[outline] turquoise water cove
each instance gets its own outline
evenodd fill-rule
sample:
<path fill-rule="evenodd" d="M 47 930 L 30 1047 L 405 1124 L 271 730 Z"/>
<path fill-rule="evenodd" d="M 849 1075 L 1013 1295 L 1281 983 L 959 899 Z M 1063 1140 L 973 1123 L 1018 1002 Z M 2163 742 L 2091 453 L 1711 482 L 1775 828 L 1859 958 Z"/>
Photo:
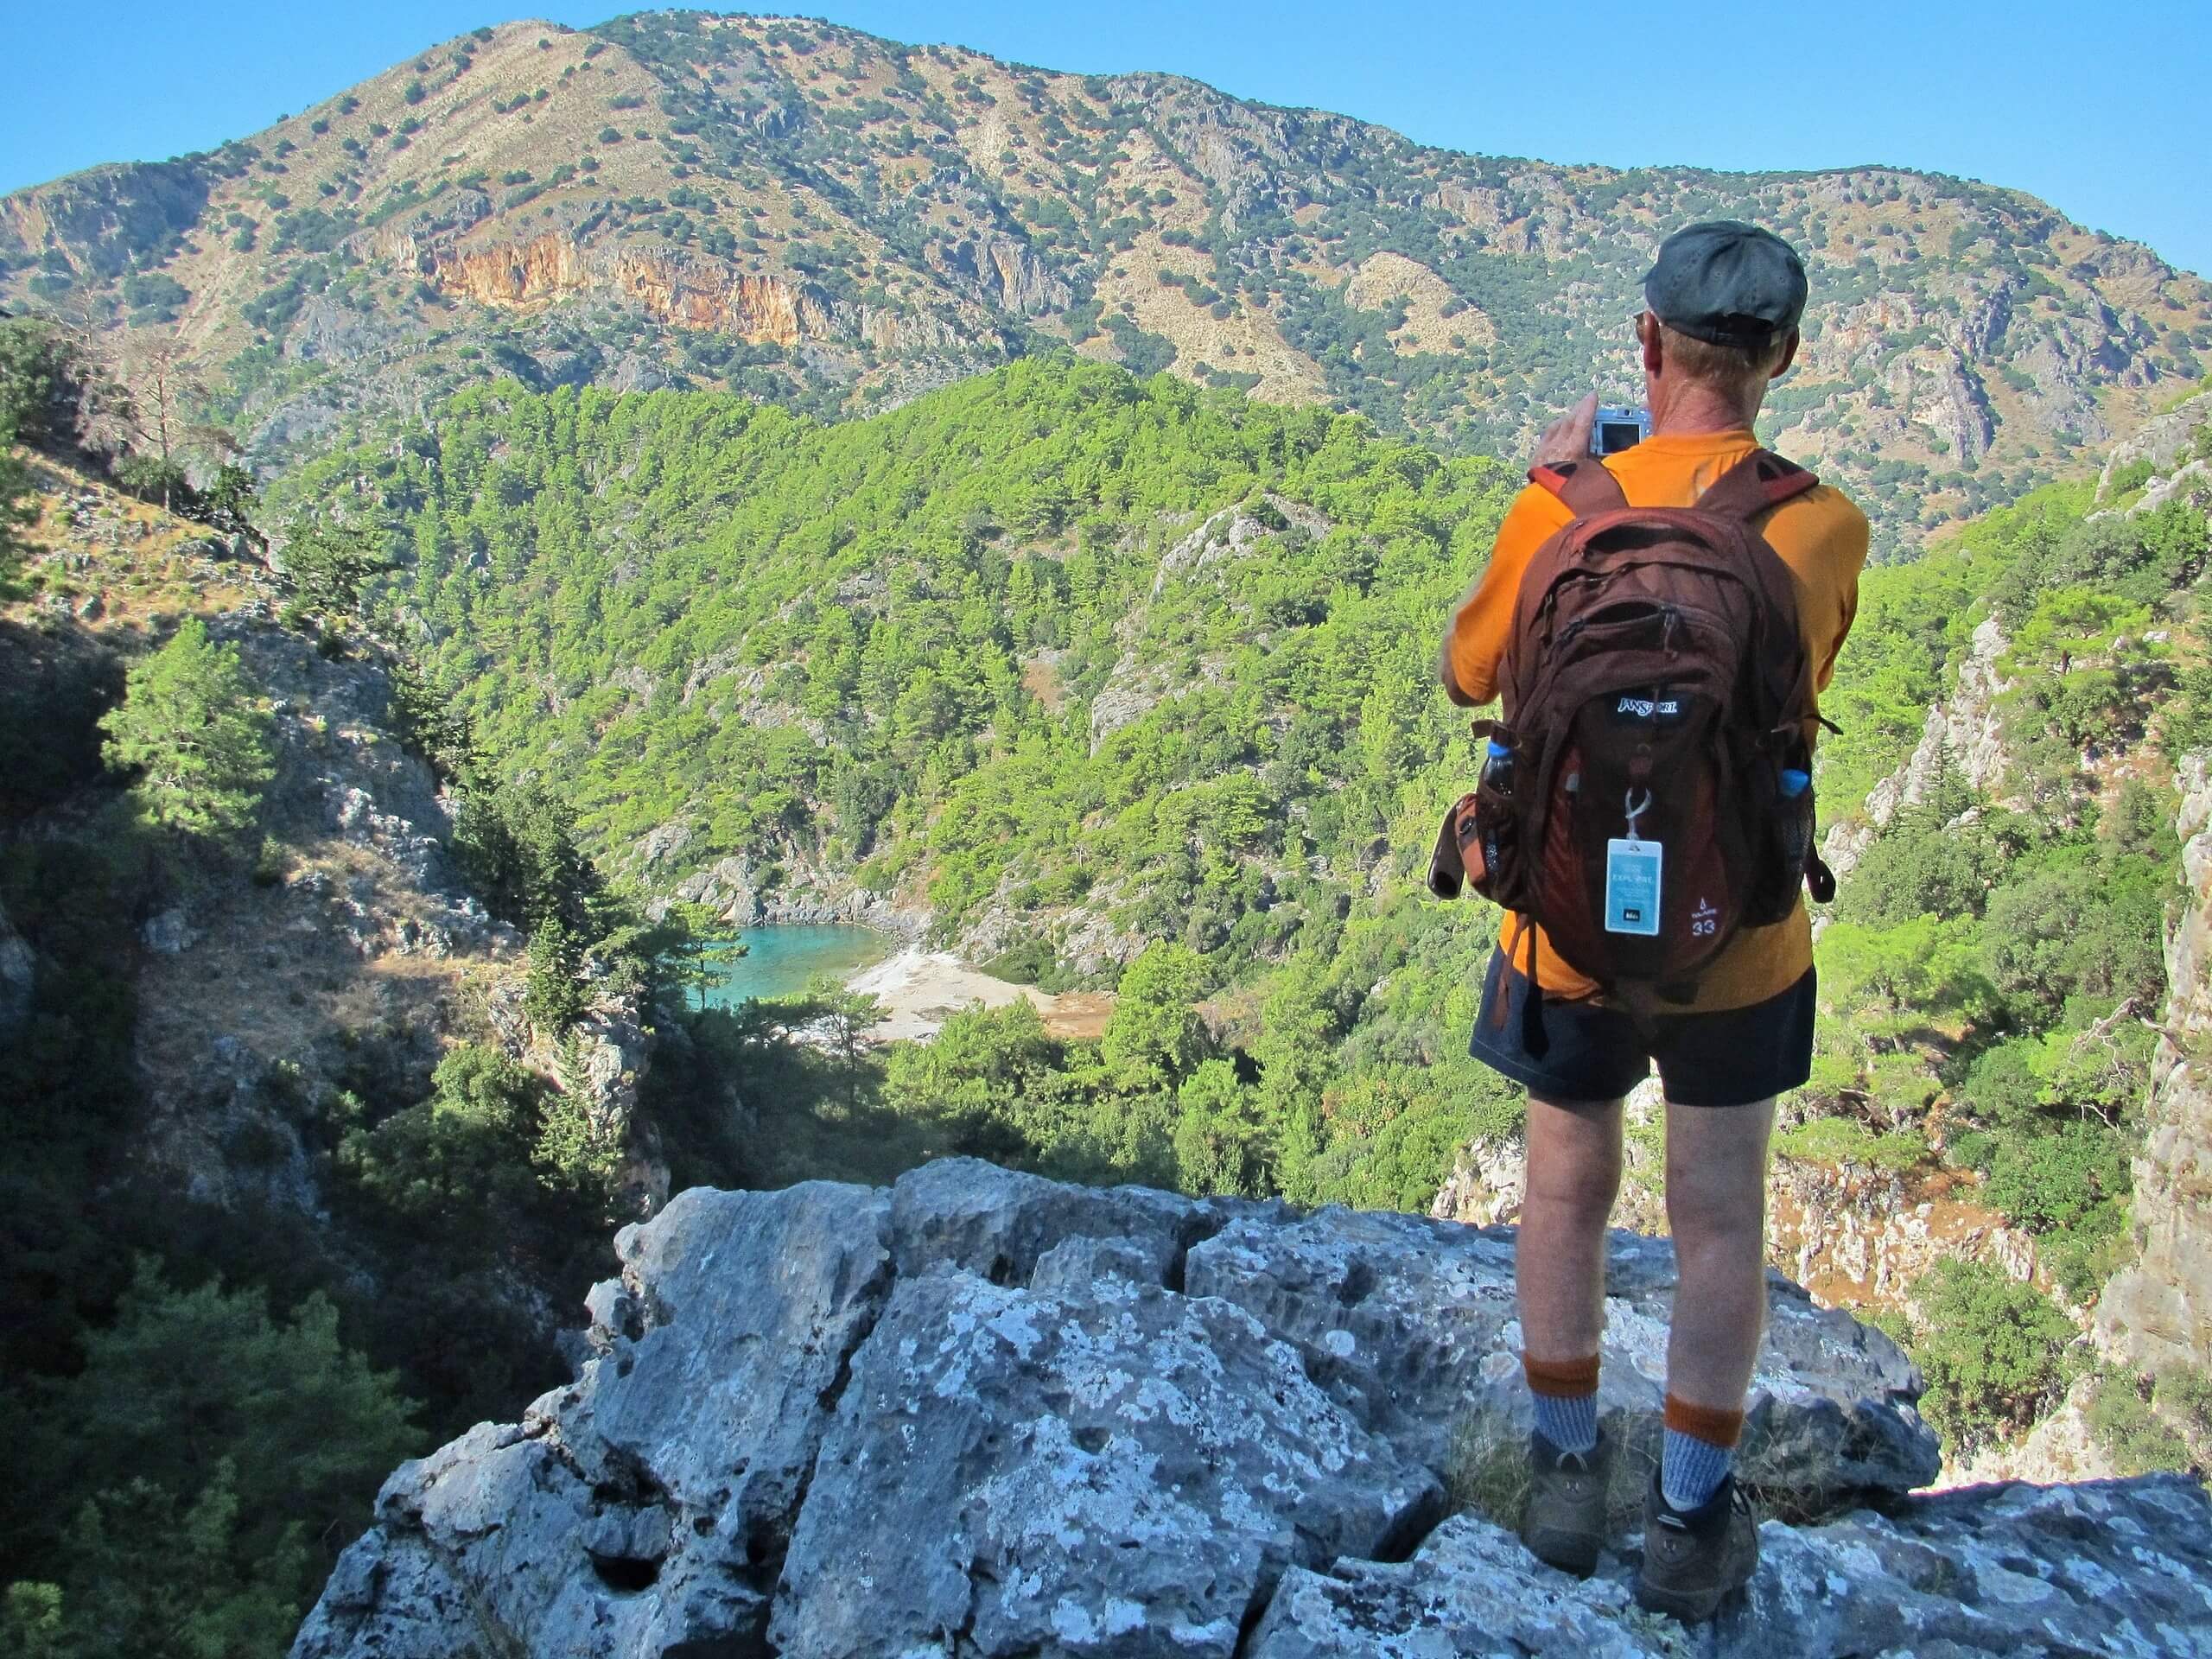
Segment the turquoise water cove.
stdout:
<path fill-rule="evenodd" d="M 721 982 L 706 994 L 710 1007 L 733 1007 L 748 999 L 784 996 L 799 993 L 811 976 L 827 972 L 842 980 L 891 955 L 896 941 L 868 927 L 844 924 L 773 925 L 746 930 L 741 936 L 748 955 L 725 967 Z"/>

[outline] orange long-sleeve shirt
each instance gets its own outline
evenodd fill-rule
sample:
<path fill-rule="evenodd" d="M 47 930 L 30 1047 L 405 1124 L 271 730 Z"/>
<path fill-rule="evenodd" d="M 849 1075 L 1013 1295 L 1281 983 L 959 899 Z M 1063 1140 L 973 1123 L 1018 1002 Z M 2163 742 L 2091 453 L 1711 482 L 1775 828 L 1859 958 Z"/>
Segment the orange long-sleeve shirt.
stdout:
<path fill-rule="evenodd" d="M 1826 689 L 1856 612 L 1858 580 L 1870 545 L 1865 515 L 1840 493 L 1823 485 L 1774 509 L 1759 528 L 1795 578 L 1800 619 L 1818 690 Z M 1531 485 L 1516 498 L 1501 524 L 1490 562 L 1473 590 L 1455 613 L 1445 642 L 1444 671 L 1464 699 L 1479 706 L 1497 696 L 1498 671 L 1521 580 L 1534 553 L 1573 516 L 1553 493 Z M 1758 444 L 1749 428 L 1718 433 L 1656 435 L 1605 461 L 1632 505 L 1687 506 Z M 1789 988 L 1812 963 L 1810 921 L 1801 899 L 1790 916 L 1775 926 L 1742 930 L 1700 978 L 1693 1011 L 1714 1011 L 1749 1006 Z M 1547 993 L 1570 999 L 1591 996 L 1599 988 L 1558 957 L 1539 929 L 1536 977 Z M 1525 921 L 1516 914 L 1507 918 L 1500 944 L 1516 963 Z"/>

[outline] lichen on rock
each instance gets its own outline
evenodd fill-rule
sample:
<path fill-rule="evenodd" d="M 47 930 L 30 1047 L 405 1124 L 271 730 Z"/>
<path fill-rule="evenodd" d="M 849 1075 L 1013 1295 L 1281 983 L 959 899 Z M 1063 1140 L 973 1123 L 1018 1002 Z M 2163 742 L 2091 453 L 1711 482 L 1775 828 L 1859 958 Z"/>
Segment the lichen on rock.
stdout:
<path fill-rule="evenodd" d="M 397 1472 L 298 1637 L 295 1659 L 423 1659 L 462 1652 L 944 1656 L 1679 1653 L 1682 1636 L 1630 1605 L 1630 1535 L 1586 1584 L 1541 1567 L 1489 1519 L 1445 1516 L 1447 1467 L 1471 1422 L 1510 1450 L 1521 1433 L 1510 1231 L 1404 1217 L 1062 1185 L 965 1159 L 921 1167 L 887 1192 L 815 1182 L 776 1192 L 689 1192 L 617 1239 L 623 1274 L 592 1292 L 586 1357 L 575 1382 Z M 1774 1278 L 1746 1459 L 1763 1486 L 1822 1524 L 1766 1527 L 1767 1566 L 1717 1632 L 1723 1653 L 1995 1652 L 2175 1652 L 2212 1639 L 2212 1580 L 2195 1547 L 2212 1514 L 2196 1489 L 2172 1480 L 1904 1496 L 1935 1472 L 1935 1441 L 1913 1409 L 1919 1378 L 1890 1342 Z M 1609 1255 L 1608 1413 L 1630 1439 L 1655 1433 L 1673 1258 L 1663 1242 L 1615 1234 Z"/>

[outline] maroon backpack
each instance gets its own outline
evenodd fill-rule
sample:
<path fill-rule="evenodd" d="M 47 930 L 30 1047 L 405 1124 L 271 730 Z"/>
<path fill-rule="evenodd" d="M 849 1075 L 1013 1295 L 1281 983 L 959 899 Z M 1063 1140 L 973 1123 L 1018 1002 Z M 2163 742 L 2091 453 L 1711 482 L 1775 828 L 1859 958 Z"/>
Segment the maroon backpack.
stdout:
<path fill-rule="evenodd" d="M 1834 881 L 1812 849 L 1811 728 L 1817 716 L 1792 575 L 1753 525 L 1761 514 L 1816 485 L 1811 473 L 1761 449 L 1725 474 L 1689 508 L 1631 507 L 1613 476 L 1597 460 L 1532 468 L 1531 480 L 1557 495 L 1577 516 L 1535 553 L 1520 584 L 1501 673 L 1502 719 L 1474 724 L 1489 749 L 1479 787 L 1446 814 L 1430 884 L 1452 897 L 1462 876 L 1484 895 L 1539 924 L 1558 956 L 1643 1023 L 1658 1003 L 1688 1004 L 1700 975 L 1739 929 L 1784 920 L 1808 876 L 1818 899 L 1832 897 Z M 1534 928 L 1528 930 L 1526 1029 L 1530 1052 L 1543 1052 Z"/>

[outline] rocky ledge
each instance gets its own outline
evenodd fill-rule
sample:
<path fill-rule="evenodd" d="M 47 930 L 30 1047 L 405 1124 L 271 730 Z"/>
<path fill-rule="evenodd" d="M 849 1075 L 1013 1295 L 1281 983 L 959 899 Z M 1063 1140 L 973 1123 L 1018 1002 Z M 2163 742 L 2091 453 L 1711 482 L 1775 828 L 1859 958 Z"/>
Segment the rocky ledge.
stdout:
<path fill-rule="evenodd" d="M 2201 1551 L 2212 1510 L 2198 1489 L 2173 1478 L 1905 1497 L 1937 1472 L 1937 1444 L 1914 1409 L 1921 1381 L 1889 1339 L 1773 1277 L 1744 1465 L 1771 1510 L 1759 1578 L 1714 1627 L 1695 1635 L 1634 1609 L 1627 1592 L 1633 1508 L 1600 1575 L 1580 1583 L 1539 1566 L 1481 1511 L 1506 1506 L 1484 1472 L 1509 1470 L 1526 1423 L 1512 1293 L 1512 1232 L 1406 1217 L 1070 1187 L 969 1160 L 944 1160 L 881 1190 L 814 1183 L 771 1193 L 692 1190 L 617 1239 L 623 1276 L 595 1287 L 576 1381 L 397 1471 L 298 1637 L 294 1659 L 453 1659 L 458 1656 L 1003 1656 L 1611 1655 L 2160 1654 L 2212 1650 L 2212 1574 Z M 1674 1265 L 1666 1243 L 1619 1233 L 1611 1239 L 1603 1410 L 1641 1467 L 1655 1439 Z"/>

